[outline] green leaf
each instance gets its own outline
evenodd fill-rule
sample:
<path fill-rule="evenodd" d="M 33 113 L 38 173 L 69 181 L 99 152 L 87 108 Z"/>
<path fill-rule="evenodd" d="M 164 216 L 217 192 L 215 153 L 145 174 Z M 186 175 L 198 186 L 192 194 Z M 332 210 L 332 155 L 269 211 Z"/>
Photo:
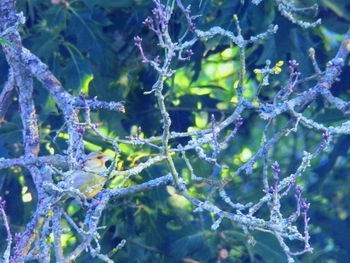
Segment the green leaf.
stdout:
<path fill-rule="evenodd" d="M 188 255 L 189 254 L 194 252 L 202 247 L 204 242 L 205 238 L 204 232 L 196 232 L 196 233 L 184 235 L 184 236 L 178 239 L 173 243 L 172 243 L 170 247 L 172 254 L 176 255 L 178 258 L 182 258 Z"/>
<path fill-rule="evenodd" d="M 350 21 L 349 19 L 350 15 L 349 11 L 346 11 L 349 9 L 345 8 L 349 5 L 348 1 L 340 0 L 322 0 L 321 2 L 326 6 L 332 10 L 337 15 L 348 21 Z"/>
<path fill-rule="evenodd" d="M 0 38 L 0 44 L 4 44 L 10 47 L 12 47 L 12 44 L 8 41 L 6 39 Z"/>
<path fill-rule="evenodd" d="M 82 78 L 81 83 L 82 83 L 79 89 L 83 91 L 86 96 L 89 96 L 89 85 L 90 83 L 93 79 L 94 78 L 92 74 L 84 74 Z"/>
<path fill-rule="evenodd" d="M 202 111 L 198 113 L 194 112 L 195 116 L 195 123 L 198 128 L 205 128 L 208 122 L 208 112 L 204 111 Z"/>

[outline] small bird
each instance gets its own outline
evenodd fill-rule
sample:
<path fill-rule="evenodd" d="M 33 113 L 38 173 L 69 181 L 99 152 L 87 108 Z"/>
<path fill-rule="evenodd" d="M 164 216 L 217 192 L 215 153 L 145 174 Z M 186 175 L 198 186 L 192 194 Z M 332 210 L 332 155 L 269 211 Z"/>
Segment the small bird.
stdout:
<path fill-rule="evenodd" d="M 103 187 L 107 179 L 107 177 L 102 176 L 98 174 L 107 170 L 105 163 L 106 161 L 110 160 L 110 157 L 106 156 L 103 152 L 99 151 L 89 153 L 87 157 L 84 166 L 84 170 L 79 170 L 72 173 L 72 179 L 73 187 L 78 190 L 88 198 L 91 198 L 97 194 Z"/>

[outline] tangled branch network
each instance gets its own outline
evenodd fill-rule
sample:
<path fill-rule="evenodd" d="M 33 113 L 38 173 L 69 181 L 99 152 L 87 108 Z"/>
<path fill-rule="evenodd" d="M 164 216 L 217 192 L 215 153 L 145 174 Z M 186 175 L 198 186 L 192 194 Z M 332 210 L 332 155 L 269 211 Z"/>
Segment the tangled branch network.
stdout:
<path fill-rule="evenodd" d="M 175 0 L 172 5 L 163 5 L 160 0 L 154 0 L 153 17 L 147 17 L 143 24 L 155 34 L 160 55 L 152 59 L 144 50 L 145 44 L 140 36 L 134 37 L 134 43 L 139 50 L 143 62 L 155 70 L 157 78 L 151 90 L 145 92 L 145 96 L 155 96 L 162 119 L 162 133 L 158 136 L 143 139 L 140 128 L 136 134 L 123 139 L 104 135 L 91 118 L 90 111 L 107 110 L 122 113 L 126 110 L 121 102 L 107 102 L 86 98 L 84 92 L 75 97 L 67 92 L 45 64 L 22 45 L 18 26 L 24 23 L 24 15 L 16 12 L 14 0 L 2 0 L 0 4 L 0 26 L 1 38 L 7 41 L 1 44 L 9 66 L 8 80 L 0 95 L 0 118 L 4 118 L 10 96 L 14 91 L 18 94 L 23 131 L 24 158 L 0 159 L 0 168 L 19 166 L 28 168 L 38 193 L 37 207 L 23 232 L 14 236 L 14 245 L 6 215 L 4 202 L 0 199 L 0 210 L 8 235 L 6 250 L 3 257 L 5 262 L 21 262 L 38 259 L 48 262 L 53 252 L 56 262 L 71 262 L 78 258 L 83 251 L 89 251 L 91 255 L 107 262 L 113 262 L 110 258 L 113 253 L 103 254 L 99 243 L 98 226 L 102 213 L 109 201 L 167 185 L 173 185 L 177 192 L 193 204 L 193 212 L 210 213 L 216 218 L 211 228 L 216 231 L 224 220 L 229 220 L 242 228 L 251 245 L 255 245 L 253 230 L 263 231 L 275 236 L 290 262 L 294 262 L 296 256 L 313 251 L 310 242 L 308 211 L 311 205 L 302 197 L 303 189 L 295 181 L 302 176 L 310 165 L 310 161 L 319 155 L 327 146 L 336 134 L 350 134 L 350 122 L 345 122 L 337 126 L 326 126 L 306 117 L 303 113 L 312 102 L 321 97 L 348 116 L 349 112 L 348 103 L 332 95 L 331 88 L 341 71 L 350 48 L 350 30 L 346 35 L 335 57 L 329 61 L 326 69 L 322 70 L 318 66 L 314 50 L 310 48 L 310 55 L 315 71 L 314 75 L 301 79 L 297 61 L 289 61 L 290 76 L 288 81 L 275 95 L 272 101 L 265 102 L 258 97 L 260 89 L 269 85 L 269 77 L 280 72 L 283 61 L 273 65 L 268 60 L 264 68 L 254 70 L 254 74 L 261 74 L 261 81 L 254 100 L 246 99 L 243 94 L 246 77 L 246 48 L 275 34 L 278 30 L 278 25 L 270 25 L 265 32 L 248 38 L 244 38 L 238 15 L 234 15 L 235 32 L 216 26 L 204 31 L 197 28 L 196 21 L 200 16 L 191 14 L 191 6 L 185 7 L 181 0 Z M 212 114 L 210 127 L 195 131 L 173 132 L 164 91 L 167 82 L 177 71 L 176 64 L 190 62 L 194 52 L 191 48 L 199 41 L 205 42 L 219 35 L 240 49 L 240 76 L 235 90 L 238 99 L 231 114 L 218 122 Z M 116 169 L 115 158 L 105 175 L 111 180 L 116 177 L 123 178 L 118 185 L 104 189 L 94 199 L 88 200 L 76 190 L 64 184 L 54 184 L 56 174 L 61 174 L 62 178 L 68 177 L 69 172 L 84 167 L 84 132 L 88 128 L 113 146 L 116 157 L 120 151 L 119 145 L 123 144 L 148 146 L 157 154 L 132 168 L 121 171 Z M 188 154 L 193 152 L 202 162 L 211 164 L 219 173 L 230 168 L 220 162 L 220 155 L 229 144 L 233 144 L 244 121 L 242 117 L 246 112 L 255 112 L 266 123 L 262 138 L 256 139 L 261 148 L 233 173 L 223 178 L 216 179 L 210 174 L 200 174 L 194 169 Z M 39 126 L 33 98 L 33 79 L 39 80 L 62 112 L 65 120 L 61 130 L 66 129 L 68 134 L 66 155 L 39 156 Z M 278 162 L 270 159 L 269 153 L 280 139 L 296 131 L 300 125 L 319 132 L 322 138 L 314 152 L 304 152 L 301 162 L 292 174 L 284 174 Z M 262 185 L 260 198 L 246 202 L 233 200 L 227 190 L 234 178 L 244 174 L 248 177 L 253 173 L 258 161 L 262 162 L 261 177 Z M 167 162 L 165 175 L 132 187 L 125 187 L 124 183 L 129 178 L 160 162 Z M 283 0 L 273 0 L 279 12 L 290 21 L 304 28 L 317 27 L 321 21 L 310 23 L 298 20 L 295 15 L 299 12 L 317 8 L 317 6 L 301 9 L 295 8 L 291 2 Z M 66 212 L 60 201 L 65 194 L 73 196 L 81 201 L 86 212 L 83 224 L 79 226 Z M 63 231 L 62 218 L 81 237 L 81 241 L 69 255 L 64 255 L 61 240 Z M 180 11 L 188 25 L 182 36 L 173 39 L 168 30 L 175 7 Z M 207 197 L 201 200 L 190 193 L 189 189 L 192 183 L 205 183 L 211 190 Z M 191 174 L 191 181 L 187 182 L 181 177 L 174 158 L 181 159 Z M 289 113 L 290 117 L 282 129 L 271 133 L 271 125 L 284 113 Z M 286 215 L 282 212 L 285 198 L 292 195 L 295 199 L 295 212 Z M 312 80 L 318 82 L 301 93 L 294 92 L 298 85 Z M 304 248 L 299 251 L 292 251 L 288 243 L 292 241 L 302 242 Z M 189 138 L 183 146 L 177 142 L 179 138 Z M 125 243 L 124 239 L 113 251 L 120 250 Z M 296 223 L 300 217 L 303 224 L 302 230 Z M 53 244 L 47 241 L 51 234 L 54 238 Z M 252 0 L 252 4 L 259 5 L 261 1 Z M 225 203 L 221 206 L 215 196 Z M 78 110 L 85 113 L 78 116 Z"/>

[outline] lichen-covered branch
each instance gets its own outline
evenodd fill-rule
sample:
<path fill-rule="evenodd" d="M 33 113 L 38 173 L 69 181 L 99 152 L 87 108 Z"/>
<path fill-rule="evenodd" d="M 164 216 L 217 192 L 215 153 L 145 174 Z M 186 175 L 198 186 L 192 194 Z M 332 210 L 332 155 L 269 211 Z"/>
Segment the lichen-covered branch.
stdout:
<path fill-rule="evenodd" d="M 6 57 L 9 69 L 8 80 L 0 95 L 0 126 L 3 121 L 13 94 L 18 95 L 20 117 L 22 121 L 22 137 L 24 148 L 24 156 L 19 158 L 0 158 L 0 169 L 20 166 L 28 169 L 35 185 L 38 196 L 37 206 L 23 232 L 14 238 L 14 246 L 2 199 L 0 197 L 0 210 L 8 238 L 4 256 L 5 262 L 24 262 L 30 260 L 48 261 L 54 257 L 57 262 L 74 262 L 84 251 L 105 262 L 113 262 L 111 256 L 126 243 L 124 239 L 109 253 L 104 252 L 101 246 L 99 234 L 101 217 L 110 201 L 166 186 L 174 186 L 178 194 L 186 198 L 193 207 L 193 212 L 206 212 L 213 216 L 212 230 L 219 229 L 223 221 L 228 220 L 241 227 L 251 246 L 255 243 L 251 230 L 266 232 L 275 236 L 290 263 L 295 262 L 293 257 L 312 252 L 309 229 L 310 220 L 308 213 L 312 208 L 303 196 L 303 189 L 297 183 L 297 179 L 305 175 L 311 161 L 321 154 L 336 134 L 350 134 L 350 122 L 346 121 L 335 126 L 328 126 L 312 119 L 305 114 L 310 104 L 321 96 L 346 115 L 350 114 L 348 102 L 332 94 L 331 90 L 334 83 L 340 75 L 350 48 L 350 30 L 346 35 L 335 57 L 329 61 L 326 68 L 322 70 L 317 63 L 315 52 L 311 50 L 310 58 L 316 74 L 301 78 L 297 60 L 289 60 L 289 78 L 273 96 L 271 100 L 261 100 L 261 90 L 270 85 L 269 78 L 281 72 L 282 60 L 274 64 L 268 60 L 263 68 L 253 70 L 253 74 L 262 74 L 252 100 L 244 97 L 245 83 L 250 75 L 247 59 L 247 48 L 278 33 L 278 25 L 269 25 L 264 32 L 257 35 L 248 36 L 237 15 L 233 16 L 235 26 L 233 31 L 216 26 L 203 30 L 195 23 L 202 15 L 192 14 L 191 6 L 184 6 L 181 0 L 168 1 L 171 5 L 163 4 L 161 0 L 153 0 L 153 17 L 147 17 L 143 23 L 157 38 L 157 54 L 154 59 L 143 49 L 146 44 L 139 35 L 134 38 L 134 43 L 139 51 L 143 63 L 150 66 L 157 75 L 151 90 L 144 92 L 145 96 L 155 96 L 162 123 L 161 131 L 155 136 L 143 139 L 140 126 L 136 134 L 125 138 L 104 135 L 94 121 L 91 111 L 108 110 L 120 114 L 125 112 L 124 103 L 100 101 L 96 98 L 88 99 L 83 92 L 76 96 L 71 95 L 43 62 L 22 45 L 18 27 L 25 22 L 22 14 L 16 12 L 14 0 L 2 0 L 0 4 L 0 37 L 7 41 L 2 47 Z M 237 85 L 231 89 L 237 96 L 237 102 L 233 103 L 229 113 L 220 120 L 212 114 L 210 124 L 205 129 L 174 132 L 165 91 L 168 79 L 177 73 L 178 66 L 190 62 L 194 54 L 193 47 L 200 40 L 204 44 L 218 35 L 239 49 Z M 105 188 L 92 198 L 88 198 L 66 183 L 74 172 L 83 169 L 86 156 L 84 152 L 84 137 L 86 129 L 90 129 L 92 133 L 111 145 L 115 153 L 115 157 L 107 171 Z M 39 156 L 40 145 L 38 117 L 33 97 L 33 79 L 38 79 L 63 115 L 64 123 L 57 133 L 67 129 L 67 144 L 66 155 Z M 300 162 L 292 173 L 286 173 L 278 160 L 272 160 L 271 153 L 282 138 L 298 130 L 299 125 L 323 135 L 317 147 L 311 151 L 302 153 Z M 224 176 L 214 176 L 214 172 L 220 175 L 232 168 L 220 158 L 228 146 L 235 143 L 245 121 L 244 116 L 252 113 L 265 124 L 261 138 L 253 138 L 258 148 L 246 161 Z M 236 183 L 234 179 L 240 175 L 248 180 L 256 169 L 262 183 L 259 196 L 252 200 L 244 200 L 244 193 L 239 201 L 230 195 L 229 187 Z M 117 156 L 121 151 L 121 144 L 151 148 L 152 154 L 132 167 L 115 170 Z M 277 10 L 288 20 L 304 28 L 316 27 L 321 21 L 310 23 L 297 19 L 297 14 L 315 10 L 316 6 L 301 8 L 295 7 L 293 1 L 274 0 Z M 131 186 L 124 186 L 128 180 L 157 164 L 164 164 L 164 170 L 153 179 Z M 71 197 L 77 198 L 83 209 L 84 218 L 81 225 L 65 211 L 64 201 Z M 184 31 L 180 36 L 174 36 L 169 28 L 176 8 L 186 23 Z M 79 240 L 69 254 L 65 253 L 61 238 L 66 229 L 79 236 Z M 197 171 L 194 167 L 190 154 L 203 163 L 212 167 L 214 171 Z M 285 198 L 294 195 L 295 209 L 290 214 L 284 213 Z M 194 183 L 206 185 L 208 191 L 196 197 L 190 190 Z M 181 167 L 177 167 L 178 159 L 190 172 L 190 179 L 185 181 L 181 176 Z M 287 243 L 292 240 L 298 240 L 304 248 L 294 252 Z M 272 129 L 274 121 L 284 118 L 288 113 L 288 119 L 283 126 Z M 302 92 L 296 93 L 301 82 L 306 86 Z M 296 223 L 300 217 L 304 228 L 300 229 Z M 252 0 L 253 4 L 259 5 L 261 0 Z M 178 142 L 180 138 L 186 138 L 182 144 Z M 316 84 L 309 84 L 312 79 Z"/>

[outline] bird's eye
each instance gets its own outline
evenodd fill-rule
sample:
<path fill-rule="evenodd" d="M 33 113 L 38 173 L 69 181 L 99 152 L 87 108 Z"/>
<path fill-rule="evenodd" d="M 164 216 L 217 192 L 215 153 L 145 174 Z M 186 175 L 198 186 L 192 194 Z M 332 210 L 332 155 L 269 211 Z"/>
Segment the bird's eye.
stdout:
<path fill-rule="evenodd" d="M 101 155 L 100 155 L 96 158 L 101 159 L 104 157 Z"/>

